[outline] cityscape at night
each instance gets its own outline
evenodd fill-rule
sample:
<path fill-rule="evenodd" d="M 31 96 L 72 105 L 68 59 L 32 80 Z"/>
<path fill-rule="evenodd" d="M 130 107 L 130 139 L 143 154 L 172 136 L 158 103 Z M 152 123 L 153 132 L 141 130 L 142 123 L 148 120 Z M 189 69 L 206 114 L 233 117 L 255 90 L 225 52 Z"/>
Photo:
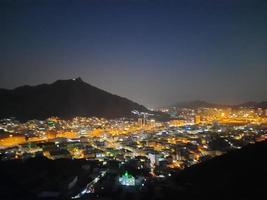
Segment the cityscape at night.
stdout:
<path fill-rule="evenodd" d="M 160 185 L 185 169 L 198 164 L 239 149 L 250 144 L 260 143 L 267 139 L 267 107 L 262 108 L 266 103 L 253 105 L 249 104 L 230 106 L 216 105 L 198 101 L 185 104 L 144 111 L 132 110 L 131 117 L 110 118 L 77 116 L 70 119 L 62 119 L 56 116 L 52 116 L 46 119 L 36 119 L 19 121 L 14 117 L 0 119 L 0 155 L 2 164 L 21 160 L 24 164 L 35 159 L 37 163 L 42 162 L 49 160 L 56 162 L 60 160 L 85 161 L 77 164 L 80 169 L 73 172 L 64 173 L 66 177 L 60 179 L 60 186 L 54 186 L 55 182 L 50 180 L 42 180 L 46 183 L 34 188 L 34 195 L 39 198 L 70 199 L 96 199 L 107 198 L 124 199 L 127 194 L 137 199 L 142 199 L 141 194 L 151 193 L 151 186 Z M 59 81 L 52 84 L 52 88 L 60 84 L 88 85 L 81 78 Z M 157 193 L 152 190 L 152 194 L 157 198 Z M 28 179 L 28 176 L 22 178 L 22 182 Z M 18 171 L 15 173 L 24 173 Z M 44 179 L 37 176 L 36 178 Z"/>
<path fill-rule="evenodd" d="M 172 199 L 191 200 L 195 199 L 244 200 L 265 199 L 267 171 L 267 28 L 267 1 L 261 0 L 76 0 L 0 0 L 0 199 L 7 200 L 145 200 L 150 199 L 157 200 Z"/>

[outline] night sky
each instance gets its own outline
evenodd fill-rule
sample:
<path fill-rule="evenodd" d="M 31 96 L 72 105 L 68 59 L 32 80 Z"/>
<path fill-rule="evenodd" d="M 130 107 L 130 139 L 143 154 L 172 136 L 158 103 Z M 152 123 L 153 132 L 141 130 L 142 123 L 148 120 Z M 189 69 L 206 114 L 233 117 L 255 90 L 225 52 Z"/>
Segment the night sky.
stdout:
<path fill-rule="evenodd" d="M 150 108 L 190 100 L 203 100 L 219 103 L 235 104 L 242 102 L 267 100 L 267 0 L 132 0 L 0 0 L 0 88 L 12 88 L 23 85 L 34 85 L 42 83 L 50 83 L 56 80 L 80 77 L 85 81 L 100 88 L 133 100 Z"/>

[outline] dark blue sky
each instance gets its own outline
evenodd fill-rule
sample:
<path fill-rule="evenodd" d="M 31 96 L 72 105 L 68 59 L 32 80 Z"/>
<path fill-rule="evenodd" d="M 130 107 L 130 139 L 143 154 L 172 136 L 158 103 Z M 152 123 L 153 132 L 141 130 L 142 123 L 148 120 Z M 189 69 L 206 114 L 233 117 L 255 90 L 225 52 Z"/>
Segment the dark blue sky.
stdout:
<path fill-rule="evenodd" d="M 43 83 L 50 83 L 58 79 L 74 78 L 80 76 L 83 80 L 103 89 L 134 100 L 148 107 L 155 107 L 187 100 L 204 100 L 220 103 L 236 103 L 254 100 L 258 101 L 267 100 L 267 0 L 261 0 L 94 0 L 0 0 L 0 88 L 12 88 L 27 84 L 33 85 Z"/>

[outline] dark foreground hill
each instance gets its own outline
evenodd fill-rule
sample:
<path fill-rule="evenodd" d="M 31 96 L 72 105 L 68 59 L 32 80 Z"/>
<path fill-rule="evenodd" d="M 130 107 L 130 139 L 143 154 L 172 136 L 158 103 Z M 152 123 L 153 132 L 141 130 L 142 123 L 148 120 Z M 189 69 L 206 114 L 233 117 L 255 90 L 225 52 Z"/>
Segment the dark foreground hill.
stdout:
<path fill-rule="evenodd" d="M 147 111 L 145 107 L 129 100 L 109 93 L 86 83 L 79 78 L 71 80 L 60 80 L 50 84 L 44 84 L 36 86 L 23 86 L 12 90 L 0 89 L 0 118 L 9 117 L 14 117 L 20 120 L 41 119 L 45 119 L 52 116 L 55 116 L 66 119 L 78 116 L 92 116 L 108 118 L 128 117 L 133 115 L 131 113 L 132 110 Z"/>
<path fill-rule="evenodd" d="M 69 199 L 70 194 L 80 192 L 81 188 L 89 182 L 90 177 L 93 173 L 93 169 L 98 167 L 98 163 L 93 161 L 64 159 L 56 160 L 51 160 L 41 157 L 39 158 L 31 159 L 24 161 L 20 160 L 2 161 L 0 163 L 0 199 L 7 200 L 24 200 L 47 199 L 61 200 L 65 199 Z"/>
<path fill-rule="evenodd" d="M 154 185 L 148 191 L 145 196 L 151 199 L 176 199 L 191 200 L 197 199 L 236 200 L 246 200 L 265 199 L 267 184 L 266 180 L 267 176 L 267 141 L 249 145 L 240 150 L 233 151 L 221 156 L 191 167 L 175 175 L 169 180 L 158 185 Z M 152 196 L 151 194 L 160 194 L 160 198 L 156 195 Z"/>

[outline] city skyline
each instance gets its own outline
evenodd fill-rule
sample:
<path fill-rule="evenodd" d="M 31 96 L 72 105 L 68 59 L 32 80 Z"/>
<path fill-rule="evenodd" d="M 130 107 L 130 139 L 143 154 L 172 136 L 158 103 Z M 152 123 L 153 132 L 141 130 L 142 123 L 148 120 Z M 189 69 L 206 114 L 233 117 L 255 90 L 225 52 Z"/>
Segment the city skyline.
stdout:
<path fill-rule="evenodd" d="M 52 82 L 59 79 L 68 79 L 80 77 L 85 81 L 97 87 L 132 100 L 150 108 L 173 104 L 177 102 L 196 100 L 203 100 L 215 103 L 230 104 L 236 104 L 251 101 L 263 101 L 267 99 L 266 55 L 267 31 L 265 24 L 267 3 L 263 1 L 200 1 L 196 2 L 192 1 L 131 1 L 107 0 L 99 2 L 94 0 L 86 1 L 52 1 L 40 1 L 36 2 L 28 0 L 19 2 L 13 1 L 2 1 L 0 9 L 0 23 L 3 30 L 0 34 L 1 45 L 0 50 L 0 88 L 13 88 L 23 85 L 34 85 Z"/>

